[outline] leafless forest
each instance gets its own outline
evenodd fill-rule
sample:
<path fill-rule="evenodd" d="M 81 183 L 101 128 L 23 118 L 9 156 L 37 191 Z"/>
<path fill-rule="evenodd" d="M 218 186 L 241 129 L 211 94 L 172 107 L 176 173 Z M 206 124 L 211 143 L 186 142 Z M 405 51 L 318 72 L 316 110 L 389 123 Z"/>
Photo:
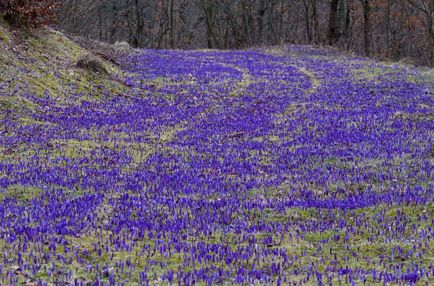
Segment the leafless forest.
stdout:
<path fill-rule="evenodd" d="M 273 45 L 286 43 L 299 44 L 328 45 L 367 56 L 374 56 L 381 59 L 398 60 L 404 59 L 411 62 L 423 65 L 434 65 L 434 0 L 214 0 L 60 0 L 1 0 L 0 11 L 16 25 L 35 26 L 51 24 L 57 15 L 57 27 L 70 33 L 112 43 L 126 41 L 134 47 L 164 49 L 195 49 L 200 48 L 223 49 L 240 49 L 265 45 Z"/>
<path fill-rule="evenodd" d="M 238 49 L 266 45 L 274 45 L 284 43 L 330 45 L 361 54 L 392 60 L 407 59 L 419 64 L 434 65 L 434 35 L 433 28 L 434 0 L 214 0 L 100 0 L 63 0 L 59 13 L 58 24 L 66 31 L 108 42 L 125 41 L 136 47 L 175 49 L 192 49 L 201 48 L 224 49 Z"/>

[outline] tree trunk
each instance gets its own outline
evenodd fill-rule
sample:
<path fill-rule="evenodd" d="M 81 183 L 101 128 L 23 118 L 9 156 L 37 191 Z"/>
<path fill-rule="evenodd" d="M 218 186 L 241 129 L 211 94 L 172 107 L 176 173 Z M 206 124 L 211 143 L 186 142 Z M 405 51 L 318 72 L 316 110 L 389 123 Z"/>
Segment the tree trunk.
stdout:
<path fill-rule="evenodd" d="M 392 0 L 387 0 L 387 3 L 385 17 L 385 33 L 386 49 L 385 54 L 388 59 L 390 56 L 390 29 L 391 31 L 390 16 L 391 10 Z"/>
<path fill-rule="evenodd" d="M 337 10 L 339 2 L 339 0 L 331 0 L 330 7 L 329 16 L 328 41 L 330 45 L 334 45 L 337 41 L 338 39 L 338 35 L 336 27 L 337 19 Z"/>
<path fill-rule="evenodd" d="M 248 8 L 246 2 L 243 0 L 241 2 L 241 8 L 242 32 L 243 46 L 248 46 L 252 45 L 250 43 L 249 26 L 248 13 Z"/>
<path fill-rule="evenodd" d="M 430 56 L 430 65 L 433 66 L 434 66 L 434 39 L 433 18 L 428 15 L 428 36 L 430 40 L 427 42 L 429 42 Z"/>
<path fill-rule="evenodd" d="M 112 20 L 111 18 L 110 35 L 110 42 L 114 43 L 117 29 L 117 8 L 116 1 L 112 0 L 114 1 L 111 1 L 111 10 L 112 8 L 111 14 Z"/>
<path fill-rule="evenodd" d="M 312 41 L 312 32 L 311 23 L 311 19 L 310 14 L 311 16 L 311 11 L 310 0 L 304 0 L 303 2 L 304 6 L 305 16 L 305 22 L 306 36 L 308 43 L 311 43 Z"/>
<path fill-rule="evenodd" d="M 371 32 L 371 22 L 370 16 L 371 13 L 370 0 L 361 0 L 362 2 L 363 9 L 364 27 L 364 52 L 366 56 L 370 56 L 371 44 L 371 40 L 370 36 Z"/>
<path fill-rule="evenodd" d="M 311 0 L 312 10 L 313 29 L 313 31 L 314 43 L 317 44 L 319 43 L 319 26 L 318 15 L 317 4 L 317 0 Z"/>
<path fill-rule="evenodd" d="M 259 44 L 262 44 L 263 42 L 263 38 L 264 20 L 264 16 L 267 8 L 265 4 L 265 0 L 260 0 L 259 3 L 257 18 L 257 24 L 258 34 L 257 39 Z"/>
<path fill-rule="evenodd" d="M 337 14 L 337 28 L 339 36 L 340 37 L 346 33 L 348 27 L 347 26 L 347 13 L 348 7 L 347 0 L 339 0 Z"/>
<path fill-rule="evenodd" d="M 275 28 L 275 20 L 276 20 L 273 14 L 274 6 L 275 5 L 270 5 L 270 6 L 268 10 L 268 22 L 269 30 L 271 34 L 273 41 L 274 39 L 274 44 L 278 44 L 279 42 L 278 36 L 277 36 Z"/>
<path fill-rule="evenodd" d="M 216 8 L 217 8 L 214 2 L 215 1 L 205 1 L 203 8 L 203 9 L 205 16 L 205 20 L 207 36 L 208 48 L 212 49 L 212 48 L 216 47 L 217 49 L 221 49 L 220 37 L 217 33 L 215 29 L 216 21 L 216 12 L 217 14 Z"/>
<path fill-rule="evenodd" d="M 174 49 L 175 47 L 175 28 L 174 9 L 174 0 L 170 0 L 169 7 L 169 26 L 170 32 L 169 30 L 170 44 L 171 49 Z"/>
<path fill-rule="evenodd" d="M 144 21 L 143 16 L 141 12 L 142 11 L 141 8 L 140 2 L 139 0 L 135 0 L 136 24 L 136 30 L 135 37 L 136 43 L 135 43 L 137 47 L 141 47 L 143 38 L 144 28 Z"/>

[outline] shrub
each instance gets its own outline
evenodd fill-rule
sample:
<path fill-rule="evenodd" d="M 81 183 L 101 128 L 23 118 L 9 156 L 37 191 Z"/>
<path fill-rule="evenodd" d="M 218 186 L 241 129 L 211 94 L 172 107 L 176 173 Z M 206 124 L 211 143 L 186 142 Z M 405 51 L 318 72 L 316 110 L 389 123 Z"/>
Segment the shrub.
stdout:
<path fill-rule="evenodd" d="M 28 28 L 29 27 L 33 27 L 35 28 L 47 25 L 53 22 L 55 18 L 55 13 L 60 4 L 58 0 L 0 0 L 0 10 L 4 16 L 6 20 L 15 26 Z"/>

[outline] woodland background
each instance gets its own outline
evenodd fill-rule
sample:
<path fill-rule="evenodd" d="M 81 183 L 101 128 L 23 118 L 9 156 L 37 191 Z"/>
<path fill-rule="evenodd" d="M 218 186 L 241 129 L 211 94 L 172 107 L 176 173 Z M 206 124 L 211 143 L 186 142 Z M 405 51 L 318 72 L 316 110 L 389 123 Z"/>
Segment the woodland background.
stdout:
<path fill-rule="evenodd" d="M 409 62 L 424 65 L 434 66 L 434 0 L 212 0 L 42 0 L 38 1 L 20 0 L 1 0 L 0 11 L 15 5 L 20 13 L 26 12 L 24 18 L 34 15 L 40 16 L 41 9 L 44 13 L 53 13 L 57 18 L 57 28 L 72 34 L 112 43 L 125 41 L 134 47 L 164 49 L 196 49 L 200 48 L 221 49 L 237 49 L 286 43 L 297 44 L 328 45 L 360 54 L 394 61 L 404 59 Z"/>

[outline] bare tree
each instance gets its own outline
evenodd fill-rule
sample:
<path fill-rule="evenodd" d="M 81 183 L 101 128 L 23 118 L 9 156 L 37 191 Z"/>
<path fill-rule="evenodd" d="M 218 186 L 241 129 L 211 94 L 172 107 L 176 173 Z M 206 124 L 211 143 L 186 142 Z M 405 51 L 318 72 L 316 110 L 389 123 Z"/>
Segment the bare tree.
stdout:
<path fill-rule="evenodd" d="M 434 26 L 433 28 L 434 22 L 434 0 L 407 0 L 409 4 L 420 12 L 416 15 L 419 15 L 419 18 L 424 25 L 428 41 L 428 48 L 430 51 L 430 64 L 434 66 Z"/>
<path fill-rule="evenodd" d="M 369 0 L 360 0 L 361 3 L 363 8 L 363 12 L 364 26 L 363 30 L 364 40 L 364 52 L 366 56 L 370 56 L 371 44 L 371 1 Z"/>

